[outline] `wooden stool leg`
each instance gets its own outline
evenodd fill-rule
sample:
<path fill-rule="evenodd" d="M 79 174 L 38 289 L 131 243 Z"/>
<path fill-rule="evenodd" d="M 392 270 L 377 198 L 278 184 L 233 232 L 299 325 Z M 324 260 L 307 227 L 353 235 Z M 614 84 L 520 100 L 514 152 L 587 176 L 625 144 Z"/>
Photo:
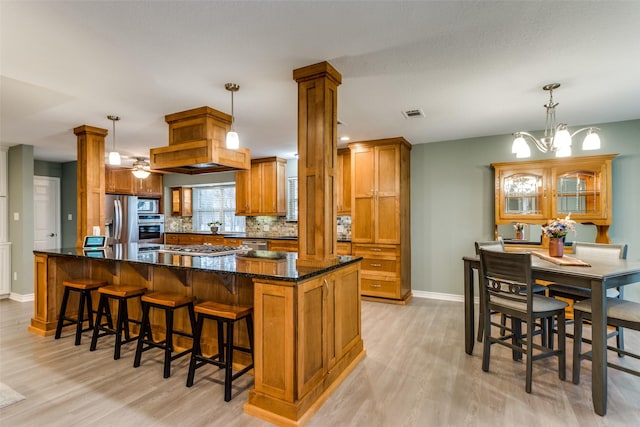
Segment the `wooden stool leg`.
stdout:
<path fill-rule="evenodd" d="M 227 402 L 231 400 L 232 370 L 233 353 L 234 343 L 233 334 L 234 336 L 234 322 L 228 320 L 225 322 L 227 325 L 227 336 L 226 349 L 225 372 L 225 385 L 224 400 Z"/>
<path fill-rule="evenodd" d="M 139 367 L 144 344 L 144 340 L 147 335 L 151 336 L 151 330 L 149 316 L 149 312 L 150 308 L 149 304 L 142 303 L 142 315 L 140 331 L 136 348 L 133 367 Z"/>
<path fill-rule="evenodd" d="M 245 317 L 246 321 L 248 335 L 249 345 L 249 349 L 251 350 L 251 354 L 252 362 L 254 361 L 253 354 L 254 356 L 253 343 L 253 329 L 252 314 L 249 314 L 249 315 Z"/>
<path fill-rule="evenodd" d="M 60 338 L 64 322 L 64 318 L 66 314 L 66 309 L 68 301 L 70 289 L 66 286 L 64 289 L 62 301 L 58 319 L 57 328 L 56 326 L 55 340 Z"/>
<path fill-rule="evenodd" d="M 165 342 L 164 369 L 164 378 L 169 378 L 171 373 L 171 358 L 173 346 L 173 309 L 167 309 L 166 312 L 166 333 Z"/>
<path fill-rule="evenodd" d="M 101 325 L 102 317 L 103 315 L 104 305 L 108 303 L 106 295 L 102 294 L 100 297 L 97 311 L 96 320 L 96 327 L 94 327 L 92 337 L 90 348 L 90 351 L 95 351 L 97 344 L 98 337 L 100 330 L 99 325 Z"/>
<path fill-rule="evenodd" d="M 81 340 L 82 330 L 84 319 L 84 313 L 85 299 L 86 295 L 84 291 L 80 292 L 80 296 L 78 312 L 78 316 L 76 325 L 75 344 L 76 346 L 81 344 Z M 90 315 L 90 326 L 93 326 L 93 322 Z"/>
<path fill-rule="evenodd" d="M 115 346 L 114 351 L 114 360 L 118 360 L 120 358 L 122 342 L 123 325 L 126 320 L 126 299 L 122 298 L 118 298 L 118 312 L 116 322 Z"/>
<path fill-rule="evenodd" d="M 204 315 L 199 315 L 197 319 L 196 325 L 193 334 L 194 335 L 193 342 L 193 347 L 190 362 L 187 380 L 186 386 L 191 387 L 194 382 L 195 373 L 197 362 L 197 357 L 201 355 L 201 349 L 200 340 L 203 327 L 204 319 Z"/>

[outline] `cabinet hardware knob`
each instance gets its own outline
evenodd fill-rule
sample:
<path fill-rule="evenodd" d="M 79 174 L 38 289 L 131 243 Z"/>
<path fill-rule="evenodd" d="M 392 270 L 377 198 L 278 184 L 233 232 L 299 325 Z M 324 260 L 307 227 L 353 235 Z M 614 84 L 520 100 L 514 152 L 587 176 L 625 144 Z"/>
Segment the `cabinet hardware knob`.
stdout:
<path fill-rule="evenodd" d="M 370 287 L 373 288 L 380 288 L 383 286 L 379 284 L 371 284 Z"/>
<path fill-rule="evenodd" d="M 379 263 L 371 263 L 373 264 L 369 264 L 373 267 L 380 267 L 383 265 Z"/>

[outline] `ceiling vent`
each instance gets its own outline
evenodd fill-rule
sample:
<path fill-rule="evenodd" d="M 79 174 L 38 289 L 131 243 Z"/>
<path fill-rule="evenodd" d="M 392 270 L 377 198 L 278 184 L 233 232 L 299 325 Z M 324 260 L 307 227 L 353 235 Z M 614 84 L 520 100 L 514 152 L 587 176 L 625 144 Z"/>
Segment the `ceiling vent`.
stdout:
<path fill-rule="evenodd" d="M 402 115 L 403 115 L 405 119 L 425 118 L 426 117 L 424 111 L 421 109 L 413 109 L 409 110 L 406 110 L 402 111 Z"/>

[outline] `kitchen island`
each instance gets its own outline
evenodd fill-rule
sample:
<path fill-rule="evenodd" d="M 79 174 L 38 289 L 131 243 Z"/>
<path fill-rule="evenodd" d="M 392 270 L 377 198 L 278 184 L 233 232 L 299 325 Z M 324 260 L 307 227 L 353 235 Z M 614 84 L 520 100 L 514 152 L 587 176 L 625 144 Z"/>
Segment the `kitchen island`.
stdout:
<path fill-rule="evenodd" d="M 297 254 L 289 252 L 250 251 L 218 256 L 195 256 L 163 251 L 164 245 L 148 246 L 132 244 L 115 246 L 104 251 L 85 251 L 76 248 L 35 251 L 35 311 L 29 330 L 44 337 L 54 334 L 62 293 L 62 281 L 87 276 L 114 284 L 142 285 L 151 291 L 175 292 L 196 297 L 198 301 L 208 300 L 254 307 L 254 386 L 249 392 L 245 412 L 280 425 L 300 425 L 305 423 L 365 355 L 361 334 L 360 313 L 360 258 L 340 257 L 333 266 L 299 269 L 296 264 Z M 203 335 L 203 352 L 213 352 L 217 345 L 215 334 Z M 176 329 L 188 328 L 187 317 L 176 317 Z M 180 337 L 175 346 L 184 348 L 191 345 L 190 339 Z M 241 345 L 248 340 L 243 330 L 236 338 Z M 160 317 L 152 317 L 152 323 L 162 330 Z M 238 364 L 249 363 L 238 353 Z M 137 315 L 132 306 L 131 315 Z"/>

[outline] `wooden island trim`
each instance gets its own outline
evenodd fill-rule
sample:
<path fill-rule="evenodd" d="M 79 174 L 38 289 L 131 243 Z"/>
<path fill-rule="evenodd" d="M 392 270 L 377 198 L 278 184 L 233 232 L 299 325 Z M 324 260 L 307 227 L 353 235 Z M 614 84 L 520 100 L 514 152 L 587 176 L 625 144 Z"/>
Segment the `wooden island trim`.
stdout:
<path fill-rule="evenodd" d="M 196 297 L 198 301 L 207 300 L 254 307 L 254 386 L 249 391 L 244 412 L 279 425 L 304 425 L 365 356 L 361 327 L 360 283 L 360 260 L 355 259 L 307 274 L 300 272 L 290 277 L 265 274 L 262 260 L 256 260 L 256 273 L 246 269 L 246 258 L 239 264 L 244 270 L 237 272 L 206 270 L 178 256 L 175 265 L 121 259 L 96 259 L 84 256 L 81 250 L 35 251 L 35 311 L 28 331 L 44 337 L 55 334 L 58 311 L 62 297 L 63 281 L 80 277 L 90 277 L 103 280 L 110 284 L 142 285 L 151 291 L 174 292 Z M 203 333 L 203 353 L 212 354 L 217 347 L 216 333 Z M 164 327 L 161 313 L 152 313 L 155 340 L 164 340 Z M 176 313 L 175 328 L 189 330 L 189 321 L 184 313 Z M 241 346 L 249 343 L 245 328 L 238 328 L 235 339 Z M 233 357 L 239 368 L 250 363 L 248 356 L 239 352 Z M 190 338 L 176 337 L 175 347 L 183 350 L 191 345 Z M 140 316 L 139 308 L 134 303 L 129 307 L 131 317 Z M 69 311 L 77 305 L 70 301 Z M 132 325 L 133 332 L 137 334 L 137 325 Z"/>

